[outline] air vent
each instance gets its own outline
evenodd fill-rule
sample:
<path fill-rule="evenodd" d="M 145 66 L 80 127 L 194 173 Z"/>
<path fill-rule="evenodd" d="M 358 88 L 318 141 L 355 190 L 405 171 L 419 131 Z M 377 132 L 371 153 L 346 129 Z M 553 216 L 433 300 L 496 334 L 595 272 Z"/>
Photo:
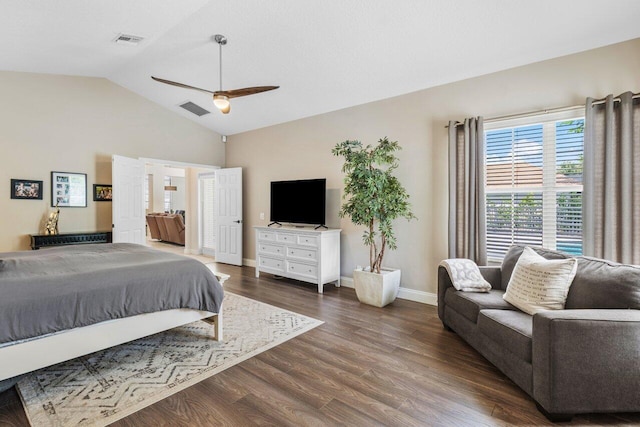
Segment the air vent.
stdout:
<path fill-rule="evenodd" d="M 128 45 L 132 45 L 134 46 L 139 44 L 144 38 L 140 36 L 131 35 L 127 34 L 123 34 L 121 33 L 113 40 L 115 43 Z"/>
<path fill-rule="evenodd" d="M 211 112 L 207 110 L 194 103 L 190 101 L 180 105 L 179 106 L 192 113 L 198 116 L 202 116 L 210 113 Z"/>

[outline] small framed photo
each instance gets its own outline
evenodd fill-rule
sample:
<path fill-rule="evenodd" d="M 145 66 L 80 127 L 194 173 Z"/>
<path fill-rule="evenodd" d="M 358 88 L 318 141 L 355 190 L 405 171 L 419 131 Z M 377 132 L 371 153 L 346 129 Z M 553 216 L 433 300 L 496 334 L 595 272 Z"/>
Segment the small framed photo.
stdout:
<path fill-rule="evenodd" d="M 43 200 L 43 181 L 30 180 L 18 179 L 11 179 L 11 199 Z"/>
<path fill-rule="evenodd" d="M 105 184 L 93 184 L 93 201 L 112 201 L 112 186 Z"/>
<path fill-rule="evenodd" d="M 52 170 L 51 175 L 51 203 L 52 207 L 58 206 L 61 207 L 87 207 L 87 175 L 83 173 L 53 172 Z"/>

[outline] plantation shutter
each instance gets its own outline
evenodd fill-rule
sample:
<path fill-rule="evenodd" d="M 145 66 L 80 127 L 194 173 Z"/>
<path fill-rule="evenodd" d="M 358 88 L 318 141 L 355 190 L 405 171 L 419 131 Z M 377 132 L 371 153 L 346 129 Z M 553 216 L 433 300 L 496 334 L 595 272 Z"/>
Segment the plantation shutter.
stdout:
<path fill-rule="evenodd" d="M 487 251 L 489 259 L 500 260 L 512 244 L 539 246 L 581 254 L 581 211 L 582 183 L 583 119 L 558 120 L 536 117 L 529 117 L 515 121 L 505 121 L 509 126 L 489 125 L 485 133 L 486 149 L 486 166 Z"/>
<path fill-rule="evenodd" d="M 543 125 L 537 125 L 501 129 L 486 132 L 487 156 L 487 236 L 488 254 L 490 258 L 501 258 L 512 244 L 542 246 L 543 208 Z"/>
<path fill-rule="evenodd" d="M 583 131 L 584 121 L 573 123 L 576 121 L 561 121 L 556 123 L 556 185 L 557 189 L 556 196 L 556 227 L 557 231 L 556 248 L 572 254 L 582 254 L 582 185 L 583 169 L 584 135 Z"/>

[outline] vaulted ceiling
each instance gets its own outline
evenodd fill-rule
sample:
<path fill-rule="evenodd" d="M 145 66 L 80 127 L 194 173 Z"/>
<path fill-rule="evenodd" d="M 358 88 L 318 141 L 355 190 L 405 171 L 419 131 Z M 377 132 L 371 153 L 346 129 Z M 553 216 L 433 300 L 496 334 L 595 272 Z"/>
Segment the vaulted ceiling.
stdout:
<path fill-rule="evenodd" d="M 103 77 L 217 132 L 228 135 L 408 93 L 451 82 L 640 37 L 640 0 L 562 0 L 397 0 L 133 0 L 0 0 L 0 70 Z M 232 100 L 232 113 L 222 116 L 207 94 L 152 82 L 151 75 L 213 90 L 219 90 L 218 45 L 212 41 L 213 34 L 224 34 L 229 40 L 223 51 L 223 90 L 264 85 L 280 85 L 278 90 Z M 177 106 L 189 100 L 212 112 L 199 118 Z M 136 47 L 112 42 L 121 33 L 145 37 Z"/>

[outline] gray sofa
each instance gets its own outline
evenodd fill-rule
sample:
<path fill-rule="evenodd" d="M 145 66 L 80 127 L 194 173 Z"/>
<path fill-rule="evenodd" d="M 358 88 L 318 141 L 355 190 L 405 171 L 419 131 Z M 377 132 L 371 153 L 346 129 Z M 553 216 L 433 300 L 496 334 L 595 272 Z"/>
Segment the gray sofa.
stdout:
<path fill-rule="evenodd" d="M 565 421 L 579 413 L 610 412 L 640 412 L 640 267 L 619 264 L 595 258 L 578 257 L 577 273 L 569 291 L 564 310 L 549 310 L 530 316 L 506 302 L 502 298 L 514 267 L 523 250 L 524 246 L 512 246 L 505 257 L 501 267 L 480 267 L 482 274 L 492 286 L 490 293 L 473 293 L 456 291 L 446 270 L 440 266 L 438 273 L 438 314 L 446 329 L 452 329 L 532 397 L 541 411 L 552 421 Z M 548 259 L 568 258 L 566 254 L 534 247 L 539 254 Z"/>

